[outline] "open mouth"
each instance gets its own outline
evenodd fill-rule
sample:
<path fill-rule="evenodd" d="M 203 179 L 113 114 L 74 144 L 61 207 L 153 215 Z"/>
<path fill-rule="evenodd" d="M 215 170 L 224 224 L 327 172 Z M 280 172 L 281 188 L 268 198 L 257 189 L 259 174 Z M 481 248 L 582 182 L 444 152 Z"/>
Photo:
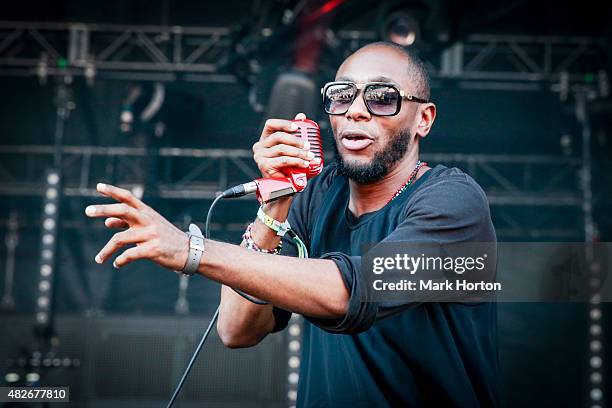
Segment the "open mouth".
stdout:
<path fill-rule="evenodd" d="M 355 151 L 362 150 L 366 148 L 373 143 L 373 139 L 368 136 L 364 134 L 358 133 L 344 133 L 341 138 L 341 144 L 345 149 Z"/>

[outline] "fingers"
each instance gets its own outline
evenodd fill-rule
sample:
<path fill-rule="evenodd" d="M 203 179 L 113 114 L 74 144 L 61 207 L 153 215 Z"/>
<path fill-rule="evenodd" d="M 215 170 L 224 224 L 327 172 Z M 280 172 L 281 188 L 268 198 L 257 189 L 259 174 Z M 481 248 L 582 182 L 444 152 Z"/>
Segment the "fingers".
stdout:
<path fill-rule="evenodd" d="M 307 168 L 311 160 L 315 157 L 314 153 L 310 152 L 310 144 L 307 140 L 303 140 L 290 132 L 294 132 L 298 130 L 299 126 L 291 121 L 279 119 L 268 119 L 266 123 L 260 139 L 253 147 L 254 159 L 258 166 L 264 177 L 269 177 L 284 176 L 281 170 L 285 167 Z M 302 120 L 307 117 L 302 113 L 295 115 L 295 120 Z"/>
<path fill-rule="evenodd" d="M 128 190 L 111 185 L 102 183 L 98 183 L 96 187 L 99 192 L 104 195 L 112 198 L 118 201 L 129 205 L 132 207 L 139 209 L 145 205 Z"/>
<path fill-rule="evenodd" d="M 276 132 L 292 132 L 297 130 L 298 126 L 289 120 L 277 119 L 268 119 L 265 123 L 260 140 L 262 140 L 275 133 Z"/>
<path fill-rule="evenodd" d="M 266 147 L 268 148 L 280 144 L 282 144 L 296 147 L 297 148 L 307 150 L 311 147 L 308 141 L 303 141 L 300 138 L 293 135 L 282 132 L 276 132 L 259 142 L 255 144 L 261 147 Z"/>
<path fill-rule="evenodd" d="M 128 223 L 133 222 L 139 222 L 139 211 L 127 204 L 119 203 L 118 204 L 96 205 L 91 205 L 85 208 L 86 215 L 90 217 L 107 217 L 118 218 Z"/>
<path fill-rule="evenodd" d="M 315 157 L 314 153 L 309 151 L 310 146 L 307 141 L 303 142 L 300 138 L 294 136 L 283 132 L 276 132 L 265 139 L 256 143 L 253 147 L 255 161 L 262 172 L 265 176 L 272 176 L 278 173 L 282 167 L 295 167 L 308 168 L 310 160 Z"/>
<path fill-rule="evenodd" d="M 147 239 L 147 230 L 141 229 L 134 230 L 130 229 L 114 234 L 113 236 L 96 256 L 94 260 L 98 263 L 103 263 L 114 253 L 123 246 L 140 243 Z"/>
<path fill-rule="evenodd" d="M 305 168 L 309 166 L 309 162 L 298 158 L 286 156 L 281 156 L 268 159 L 270 162 L 270 168 L 275 169 L 286 167 L 303 167 Z"/>
<path fill-rule="evenodd" d="M 122 228 L 128 228 L 129 224 L 123 220 L 119 218 L 114 217 L 110 217 L 105 220 L 105 226 L 109 228 L 119 229 Z"/>
<path fill-rule="evenodd" d="M 116 268 L 119 268 L 139 259 L 150 258 L 150 249 L 145 245 L 130 248 L 125 251 L 119 256 L 115 260 L 112 265 Z"/>
<path fill-rule="evenodd" d="M 271 157 L 288 156 L 293 157 L 300 158 L 306 161 L 312 160 L 316 155 L 312 152 L 298 148 L 288 145 L 283 144 L 279 144 L 267 149 L 262 149 L 259 153 L 258 151 L 259 156 L 271 158 Z"/>

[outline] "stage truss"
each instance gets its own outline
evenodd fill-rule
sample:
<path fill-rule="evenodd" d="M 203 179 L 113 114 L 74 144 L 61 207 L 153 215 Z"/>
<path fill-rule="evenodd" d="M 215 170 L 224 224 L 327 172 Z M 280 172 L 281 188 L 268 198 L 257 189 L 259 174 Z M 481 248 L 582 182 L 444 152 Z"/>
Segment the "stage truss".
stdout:
<path fill-rule="evenodd" d="M 97 79 L 215 82 L 236 82 L 236 77 L 228 67 L 236 59 L 253 57 L 250 53 L 243 49 L 231 29 L 226 27 L 136 26 L 66 23 L 0 22 L 0 75 L 35 76 L 44 81 L 50 76 L 83 76 L 92 81 Z M 598 38 L 583 37 L 493 35 L 473 34 L 437 53 L 434 58 L 425 58 L 433 79 L 452 79 L 458 81 L 460 86 L 473 89 L 512 90 L 537 90 L 555 85 L 594 84 L 607 79 L 607 73 L 599 68 L 604 46 Z M 334 44 L 348 54 L 362 45 L 377 39 L 376 31 L 329 30 L 326 37 L 329 44 Z M 272 29 L 266 27 L 260 36 L 274 41 Z"/>

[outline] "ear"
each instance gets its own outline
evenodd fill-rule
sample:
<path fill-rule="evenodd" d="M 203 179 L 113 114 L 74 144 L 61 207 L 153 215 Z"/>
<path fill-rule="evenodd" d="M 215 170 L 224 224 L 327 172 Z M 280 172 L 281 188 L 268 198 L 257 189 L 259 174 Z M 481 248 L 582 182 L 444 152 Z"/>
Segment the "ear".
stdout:
<path fill-rule="evenodd" d="M 417 110 L 418 122 L 416 134 L 423 138 L 429 133 L 432 126 L 434 122 L 436 115 L 436 108 L 435 104 L 431 103 L 423 104 Z"/>

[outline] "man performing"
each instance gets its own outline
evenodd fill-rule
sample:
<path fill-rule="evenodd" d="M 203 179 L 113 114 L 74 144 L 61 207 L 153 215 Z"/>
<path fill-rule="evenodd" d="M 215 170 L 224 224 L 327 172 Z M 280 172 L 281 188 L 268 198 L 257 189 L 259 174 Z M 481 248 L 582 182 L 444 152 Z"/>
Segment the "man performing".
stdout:
<path fill-rule="evenodd" d="M 362 302 L 366 285 L 361 270 L 362 245 L 383 242 L 427 242 L 431 243 L 492 242 L 496 240 L 485 194 L 473 179 L 458 169 L 438 165 L 432 168 L 419 161 L 419 141 L 428 134 L 436 116 L 436 106 L 430 102 L 429 78 L 421 60 L 404 49 L 389 43 L 372 43 L 351 54 L 338 69 L 335 82 L 324 85 L 324 108 L 329 115 L 338 157 L 302 193 L 262 205 L 263 212 L 281 223 L 288 219 L 291 227 L 304 242 L 312 259 L 296 258 L 297 248 L 290 239 L 282 239 L 281 254 L 269 253 L 278 249 L 281 238 L 258 218 L 252 225 L 242 247 L 206 239 L 200 259 L 191 256 L 189 237 L 127 191 L 110 185 L 98 185 L 99 192 L 120 202 L 115 204 L 90 206 L 85 211 L 90 217 L 105 217 L 108 228 L 127 228 L 114 236 L 95 258 L 101 264 L 122 247 L 132 245 L 113 261 L 117 268 L 139 259 L 149 259 L 171 270 L 189 269 L 223 284 L 218 327 L 219 338 L 229 347 L 248 347 L 286 326 L 292 311 L 306 317 L 298 391 L 298 407 L 468 407 L 500 405 L 495 303 L 460 303 Z M 264 177 L 285 177 L 280 171 L 286 167 L 306 167 L 313 157 L 308 146 L 292 135 L 292 121 L 268 119 L 259 141 L 253 147 L 255 160 Z M 238 289 L 270 304 L 261 305 L 250 302 L 230 288 Z"/>

